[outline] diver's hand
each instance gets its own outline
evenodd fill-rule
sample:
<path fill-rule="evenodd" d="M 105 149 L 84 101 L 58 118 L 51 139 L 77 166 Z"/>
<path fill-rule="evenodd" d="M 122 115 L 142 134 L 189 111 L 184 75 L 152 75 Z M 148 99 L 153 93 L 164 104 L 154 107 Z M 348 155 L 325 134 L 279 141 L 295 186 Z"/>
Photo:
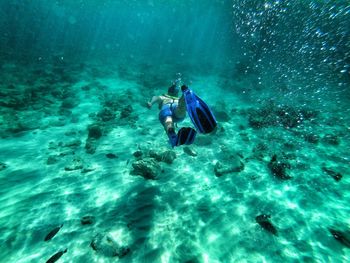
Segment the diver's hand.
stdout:
<path fill-rule="evenodd" d="M 151 109 L 152 105 L 151 102 L 147 102 L 147 108 L 150 109 Z"/>

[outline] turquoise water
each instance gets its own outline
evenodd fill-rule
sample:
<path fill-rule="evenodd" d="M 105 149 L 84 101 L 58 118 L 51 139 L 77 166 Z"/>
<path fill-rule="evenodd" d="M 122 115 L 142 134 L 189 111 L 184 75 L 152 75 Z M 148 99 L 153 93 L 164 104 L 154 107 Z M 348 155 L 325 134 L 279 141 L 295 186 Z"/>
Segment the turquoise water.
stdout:
<path fill-rule="evenodd" d="M 350 4 L 345 1 L 92 1 L 0 1 L 0 67 L 0 262 L 45 262 L 55 255 L 58 262 L 350 262 L 349 180 L 350 166 L 350 90 Z M 179 72 L 184 82 L 210 106 L 218 122 L 218 128 L 211 134 L 199 134 L 192 145 L 171 148 L 166 134 L 158 119 L 158 107 L 147 108 L 147 103 L 153 96 L 165 93 Z M 176 127 L 194 127 L 188 117 Z"/>

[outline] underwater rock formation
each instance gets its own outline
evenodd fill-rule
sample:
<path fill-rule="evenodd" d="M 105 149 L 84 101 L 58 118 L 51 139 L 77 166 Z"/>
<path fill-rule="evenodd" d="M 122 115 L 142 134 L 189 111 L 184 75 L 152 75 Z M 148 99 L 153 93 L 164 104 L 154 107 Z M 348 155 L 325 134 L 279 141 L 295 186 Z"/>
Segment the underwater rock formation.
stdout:
<path fill-rule="evenodd" d="M 63 224 L 53 229 L 48 233 L 44 239 L 44 241 L 48 241 L 52 239 L 58 232 L 63 226 Z"/>
<path fill-rule="evenodd" d="M 245 166 L 243 162 L 242 161 L 243 156 L 229 147 L 225 146 L 221 146 L 221 150 L 218 154 L 218 159 L 221 161 L 217 161 L 214 166 L 214 172 L 217 177 L 219 177 L 226 174 L 233 173 L 237 173 L 243 171 Z"/>
<path fill-rule="evenodd" d="M 138 160 L 132 163 L 132 167 L 135 169 L 130 173 L 134 175 L 139 175 L 145 178 L 146 179 L 156 180 L 158 176 L 161 172 L 161 166 L 152 158 L 143 158 L 145 159 Z"/>
<path fill-rule="evenodd" d="M 81 219 L 81 224 L 84 225 L 90 225 L 95 223 L 95 217 L 91 215 L 85 215 L 87 216 L 83 216 Z"/>
<path fill-rule="evenodd" d="M 290 169 L 291 167 L 291 165 L 289 163 L 280 161 L 277 160 L 277 154 L 273 155 L 268 165 L 268 167 L 273 175 L 278 178 L 282 180 L 287 180 L 292 178 L 292 177 L 286 174 L 286 169 Z"/>
<path fill-rule="evenodd" d="M 333 134 L 326 134 L 322 139 L 322 141 L 326 144 L 327 144 L 331 145 L 336 146 L 340 144 L 340 140 L 339 137 Z"/>
<path fill-rule="evenodd" d="M 0 162 L 0 171 L 1 171 L 7 168 L 7 165 L 4 163 Z"/>
<path fill-rule="evenodd" d="M 278 235 L 277 230 L 273 224 L 270 221 L 271 216 L 269 215 L 261 214 L 263 215 L 260 215 L 255 218 L 257 223 L 264 229 L 272 234 L 277 236 Z"/>
<path fill-rule="evenodd" d="M 296 127 L 306 120 L 310 120 L 316 117 L 317 113 L 309 109 L 302 108 L 300 109 L 285 105 L 275 105 L 274 103 L 270 103 L 259 109 L 250 109 L 248 112 L 248 120 L 249 124 L 252 128 L 259 129 L 264 127 L 275 126 L 281 126 L 285 128 L 294 128 Z"/>
<path fill-rule="evenodd" d="M 120 116 L 121 119 L 126 118 L 128 118 L 131 114 L 133 111 L 133 109 L 131 105 L 128 105 L 122 109 Z"/>
<path fill-rule="evenodd" d="M 175 152 L 171 150 L 167 150 L 163 152 L 159 153 L 153 150 L 152 149 L 149 153 L 149 155 L 152 159 L 153 158 L 159 162 L 164 162 L 168 164 L 172 164 L 173 162 L 176 158 L 176 154 Z"/>
<path fill-rule="evenodd" d="M 74 157 L 71 161 L 70 164 L 66 165 L 64 169 L 66 170 L 64 171 L 70 171 L 79 170 L 83 168 L 83 160 L 79 157 L 78 156 Z"/>
<path fill-rule="evenodd" d="M 101 111 L 97 113 L 97 116 L 101 121 L 106 122 L 113 120 L 116 118 L 116 115 L 113 110 L 107 107 L 104 107 Z"/>
<path fill-rule="evenodd" d="M 88 139 L 98 139 L 102 136 L 103 132 L 103 131 L 102 127 L 98 124 L 94 123 L 96 124 L 89 125 L 88 128 Z"/>
<path fill-rule="evenodd" d="M 108 153 L 107 152 L 106 157 L 110 159 L 115 159 L 119 157 L 115 154 L 112 153 Z"/>
<path fill-rule="evenodd" d="M 95 153 L 97 147 L 97 143 L 98 139 L 100 139 L 103 134 L 103 128 L 100 124 L 96 123 L 95 123 L 88 126 L 88 138 L 86 139 L 85 148 L 87 153 L 91 154 Z"/>
<path fill-rule="evenodd" d="M 143 152 L 140 150 L 138 150 L 134 152 L 133 155 L 135 158 L 141 158 L 143 156 Z"/>
<path fill-rule="evenodd" d="M 319 137 L 320 139 L 319 135 L 312 133 L 305 133 L 303 136 L 304 140 L 308 142 L 313 144 L 317 144 L 319 141 Z"/>
<path fill-rule="evenodd" d="M 121 258 L 128 254 L 130 251 L 129 247 L 119 245 L 114 241 L 112 237 L 111 237 L 107 234 L 102 234 L 98 233 L 93 239 L 90 244 L 91 248 L 101 255 L 108 257 L 117 257 Z"/>
<path fill-rule="evenodd" d="M 329 175 L 330 176 L 336 181 L 337 181 L 337 182 L 341 180 L 343 176 L 338 172 L 336 172 L 326 167 L 322 167 L 322 171 Z"/>
<path fill-rule="evenodd" d="M 235 159 L 231 162 L 233 163 L 223 163 L 219 161 L 217 161 L 214 167 L 214 172 L 217 177 L 221 177 L 223 175 L 236 172 L 236 173 L 240 172 L 244 170 L 244 164 L 239 159 Z"/>
<path fill-rule="evenodd" d="M 330 232 L 335 239 L 348 248 L 350 248 L 350 237 L 345 235 L 345 233 L 344 232 L 333 229 L 329 229 Z"/>
<path fill-rule="evenodd" d="M 183 147 L 184 154 L 185 153 L 190 156 L 195 157 L 198 155 L 196 151 L 191 147 L 187 146 Z"/>

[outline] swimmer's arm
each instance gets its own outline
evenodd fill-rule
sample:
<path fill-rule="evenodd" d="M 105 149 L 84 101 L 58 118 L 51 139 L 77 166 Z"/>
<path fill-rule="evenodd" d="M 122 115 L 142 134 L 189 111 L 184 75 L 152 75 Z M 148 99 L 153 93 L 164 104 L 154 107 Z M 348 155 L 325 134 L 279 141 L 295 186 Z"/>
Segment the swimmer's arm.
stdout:
<path fill-rule="evenodd" d="M 161 100 L 160 96 L 153 96 L 151 100 L 148 102 L 147 101 L 147 105 L 150 109 L 151 108 L 153 104 L 158 102 L 158 104 Z"/>

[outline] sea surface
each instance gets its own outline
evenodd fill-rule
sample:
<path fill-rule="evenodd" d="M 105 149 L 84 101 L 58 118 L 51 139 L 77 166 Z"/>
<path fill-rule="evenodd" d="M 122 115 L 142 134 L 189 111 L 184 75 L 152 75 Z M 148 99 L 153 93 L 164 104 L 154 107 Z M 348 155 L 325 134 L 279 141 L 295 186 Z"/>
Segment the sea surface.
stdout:
<path fill-rule="evenodd" d="M 184 262 L 201 263 L 252 262 L 319 262 L 350 263 L 350 4 L 348 0 L 270 0 L 75 0 L 0 0 L 0 263 L 48 262 Z M 217 121 L 217 128 L 211 134 L 198 134 L 193 144 L 172 148 L 163 127 L 158 119 L 159 107 L 148 108 L 147 103 L 154 96 L 165 94 L 172 83 L 178 78 L 210 106 Z M 175 127 L 194 127 L 188 116 Z"/>

